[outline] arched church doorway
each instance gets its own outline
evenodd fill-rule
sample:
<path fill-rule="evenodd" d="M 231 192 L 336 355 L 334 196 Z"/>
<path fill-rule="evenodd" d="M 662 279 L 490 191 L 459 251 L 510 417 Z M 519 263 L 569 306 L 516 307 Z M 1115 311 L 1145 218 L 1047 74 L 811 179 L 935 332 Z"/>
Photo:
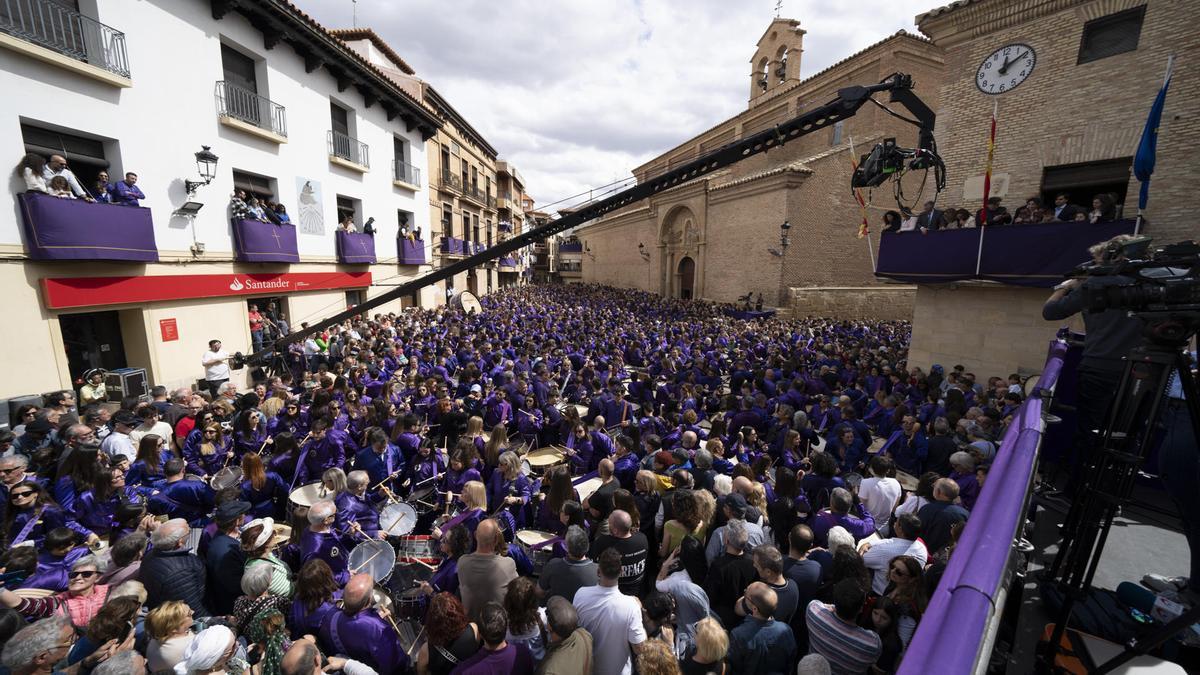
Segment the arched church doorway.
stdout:
<path fill-rule="evenodd" d="M 693 294 L 695 271 L 695 261 L 690 257 L 685 256 L 680 261 L 678 265 L 677 272 L 679 279 L 679 297 L 683 299 L 693 299 Z"/>

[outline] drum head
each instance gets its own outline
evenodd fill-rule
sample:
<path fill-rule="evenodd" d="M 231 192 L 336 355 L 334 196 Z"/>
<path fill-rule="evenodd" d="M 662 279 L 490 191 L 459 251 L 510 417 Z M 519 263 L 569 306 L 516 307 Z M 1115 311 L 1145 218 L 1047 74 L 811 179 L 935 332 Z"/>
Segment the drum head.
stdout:
<path fill-rule="evenodd" d="M 575 487 L 580 497 L 581 503 L 586 503 L 591 494 L 597 490 L 603 483 L 602 479 L 598 477 L 594 477 L 576 484 Z"/>
<path fill-rule="evenodd" d="M 242 470 L 238 467 L 225 467 L 213 475 L 210 485 L 214 491 L 220 491 L 238 485 L 242 482 Z"/>
<path fill-rule="evenodd" d="M 554 534 L 546 532 L 533 530 L 520 530 L 515 535 L 518 541 L 527 546 L 531 547 L 545 542 L 555 538 Z"/>
<path fill-rule="evenodd" d="M 868 449 L 868 454 L 877 454 L 883 447 L 886 443 L 887 439 L 883 438 L 876 438 L 872 443 Z M 823 438 L 822 440 L 822 446 L 823 444 Z"/>
<path fill-rule="evenodd" d="M 388 584 L 394 595 L 401 598 L 408 592 L 417 588 L 422 581 L 428 582 L 432 577 L 434 570 L 427 566 L 417 563 L 400 563 L 395 566 Z"/>
<path fill-rule="evenodd" d="M 327 497 L 331 496 L 329 492 L 320 481 L 304 485 L 292 491 L 289 496 L 289 500 L 294 504 L 299 506 L 310 507 L 317 502 Z"/>
<path fill-rule="evenodd" d="M 559 449 L 552 447 L 544 447 L 531 451 L 526 455 L 526 459 L 532 467 L 536 467 L 540 468 L 564 462 L 565 456 Z"/>
<path fill-rule="evenodd" d="M 826 440 L 824 436 L 819 436 L 816 442 L 813 443 L 811 447 L 812 450 L 823 451 L 825 450 Z"/>
<path fill-rule="evenodd" d="M 417 517 L 416 511 L 412 505 L 400 502 L 387 505 L 380 513 L 379 518 L 380 529 L 390 536 L 402 536 L 410 533 L 415 528 Z"/>
<path fill-rule="evenodd" d="M 389 542 L 376 540 L 366 540 L 359 543 L 350 553 L 348 559 L 348 566 L 351 575 L 363 573 L 369 574 L 377 583 L 386 581 L 395 566 L 396 559 L 395 552 Z"/>

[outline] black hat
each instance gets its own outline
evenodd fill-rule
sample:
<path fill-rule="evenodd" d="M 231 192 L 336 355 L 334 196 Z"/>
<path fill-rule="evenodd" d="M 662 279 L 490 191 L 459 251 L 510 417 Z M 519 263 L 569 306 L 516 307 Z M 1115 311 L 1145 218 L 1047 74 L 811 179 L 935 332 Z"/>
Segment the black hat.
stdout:
<path fill-rule="evenodd" d="M 732 516 L 739 519 L 745 514 L 748 504 L 743 495 L 734 491 L 724 498 L 724 505 L 729 508 Z"/>
<path fill-rule="evenodd" d="M 221 522 L 229 522 L 245 514 L 252 508 L 251 504 L 245 501 L 238 500 L 234 500 L 223 503 L 217 507 L 214 516 L 214 520 Z"/>
<path fill-rule="evenodd" d="M 140 423 L 139 419 L 132 413 L 128 411 L 122 410 L 113 415 L 112 419 L 115 424 L 119 424 L 131 427 L 137 427 Z"/>
<path fill-rule="evenodd" d="M 27 433 L 33 433 L 46 434 L 53 430 L 53 425 L 45 418 L 38 417 L 24 426 Z"/>

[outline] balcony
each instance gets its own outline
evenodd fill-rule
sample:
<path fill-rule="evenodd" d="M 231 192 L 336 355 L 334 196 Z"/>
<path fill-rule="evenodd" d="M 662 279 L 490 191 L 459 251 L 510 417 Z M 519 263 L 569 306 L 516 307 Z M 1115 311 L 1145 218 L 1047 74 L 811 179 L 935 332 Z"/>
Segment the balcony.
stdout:
<path fill-rule="evenodd" d="M 287 143 L 286 108 L 254 92 L 224 81 L 217 81 L 215 92 L 217 113 L 222 124 L 259 137 L 277 144 Z"/>
<path fill-rule="evenodd" d="M 504 272 L 517 272 L 518 262 L 514 257 L 504 257 L 499 260 L 499 271 Z"/>
<path fill-rule="evenodd" d="M 461 239 L 453 237 L 444 236 L 440 245 L 440 251 L 446 255 L 454 255 L 461 256 L 465 255 L 465 242 Z"/>
<path fill-rule="evenodd" d="M 338 230 L 335 234 L 338 262 L 349 264 L 374 264 L 376 260 L 374 236 L 363 233 L 352 233 Z"/>
<path fill-rule="evenodd" d="M 414 165 L 406 163 L 398 159 L 393 161 L 393 186 L 398 187 L 414 190 L 419 190 L 421 184 L 420 169 Z"/>
<path fill-rule="evenodd" d="M 1015 286 L 1049 287 L 1061 281 L 1064 275 L 1076 266 L 1090 259 L 1086 248 L 1120 234 L 1131 234 L 1134 229 L 1134 220 L 1094 224 L 1073 222 L 994 226 L 983 228 L 943 230 L 922 235 L 918 232 L 884 232 L 881 239 L 876 275 L 902 282 L 931 284 L 973 280 L 985 280 Z"/>
<path fill-rule="evenodd" d="M 132 86 L 124 33 L 50 0 L 0 0 L 0 45 L 31 57 L 115 86 L 124 88 Z"/>
<path fill-rule="evenodd" d="M 570 253 L 574 253 L 581 254 L 583 251 L 583 246 L 581 242 L 566 242 L 559 244 L 559 254 Z"/>
<path fill-rule="evenodd" d="M 425 242 L 419 239 L 411 240 L 406 237 L 400 237 L 398 240 L 398 262 L 402 265 L 420 265 L 426 263 L 425 248 Z"/>
<path fill-rule="evenodd" d="M 239 262 L 281 262 L 292 263 L 299 262 L 296 228 L 293 224 L 276 225 L 272 223 L 253 220 L 231 219 L 235 257 Z"/>
<path fill-rule="evenodd" d="M 334 164 L 361 173 L 366 173 L 369 169 L 369 149 L 367 145 L 347 135 L 331 129 L 327 135 L 328 143 L 329 161 Z"/>
<path fill-rule="evenodd" d="M 492 197 L 482 190 L 477 185 L 463 184 L 462 191 L 463 196 L 475 202 L 481 206 L 488 207 L 492 206 L 489 202 L 495 201 Z"/>
<path fill-rule="evenodd" d="M 28 192 L 18 196 L 24 228 L 26 248 L 30 258 L 37 260 L 98 260 L 155 262 L 159 259 L 150 209 L 146 208 L 89 203 L 81 200 L 63 199 L 36 192 Z"/>
<path fill-rule="evenodd" d="M 443 171 L 439 184 L 442 189 L 458 193 L 462 193 L 463 190 L 461 177 L 450 172 Z"/>

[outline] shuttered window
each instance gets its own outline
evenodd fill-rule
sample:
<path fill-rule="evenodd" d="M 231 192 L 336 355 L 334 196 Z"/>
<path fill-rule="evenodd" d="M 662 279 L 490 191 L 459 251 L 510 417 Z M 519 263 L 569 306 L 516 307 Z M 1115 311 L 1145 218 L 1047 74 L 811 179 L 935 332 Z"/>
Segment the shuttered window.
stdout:
<path fill-rule="evenodd" d="M 1146 8 L 1141 6 L 1089 21 L 1084 26 L 1077 64 L 1087 63 L 1137 49 Z"/>

